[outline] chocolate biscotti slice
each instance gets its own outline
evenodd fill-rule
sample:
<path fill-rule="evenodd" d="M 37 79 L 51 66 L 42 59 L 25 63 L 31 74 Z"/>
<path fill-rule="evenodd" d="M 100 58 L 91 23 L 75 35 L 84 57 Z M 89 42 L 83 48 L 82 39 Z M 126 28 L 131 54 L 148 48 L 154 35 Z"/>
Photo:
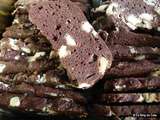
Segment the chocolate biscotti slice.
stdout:
<path fill-rule="evenodd" d="M 152 116 L 148 116 L 148 118 L 155 117 L 157 118 L 159 116 L 160 106 L 158 105 L 129 105 L 113 106 L 107 106 L 95 104 L 96 105 L 94 105 L 90 108 L 91 114 L 95 116 L 100 118 L 102 117 L 117 116 L 117 117 L 124 116 L 135 116 L 136 118 L 136 115 L 145 115 L 147 114 Z"/>
<path fill-rule="evenodd" d="M 160 93 L 102 93 L 101 95 L 97 95 L 95 98 L 95 102 L 97 103 L 104 104 L 113 104 L 115 103 L 120 104 L 124 105 L 122 104 L 133 103 L 133 104 L 140 103 L 160 103 Z"/>
<path fill-rule="evenodd" d="M 96 15 L 96 19 L 93 23 L 99 31 L 101 29 L 106 31 L 110 34 L 108 34 L 108 39 L 106 40 L 107 44 L 118 44 L 122 45 L 139 46 L 155 46 L 159 47 L 160 42 L 159 38 L 160 32 L 159 33 L 160 14 L 159 16 L 160 2 L 157 0 L 153 1 L 143 0 L 145 1 L 139 0 L 133 1 L 127 0 L 123 1 L 119 0 L 106 0 L 104 4 L 95 9 L 95 13 L 99 14 L 101 13 L 103 15 Z"/>
<path fill-rule="evenodd" d="M 81 88 L 88 88 L 92 86 L 100 79 L 105 75 L 107 69 L 109 69 L 111 65 L 112 60 L 112 56 L 110 51 L 104 41 L 100 38 L 98 34 L 90 24 L 87 20 L 80 8 L 73 3 L 69 0 L 58 0 L 52 1 L 46 0 L 48 1 L 40 1 L 29 5 L 29 18 L 31 22 L 37 26 L 37 27 L 46 38 L 51 42 L 52 46 L 53 49 L 57 51 L 60 58 L 61 62 L 66 69 L 73 83 L 73 81 L 77 81 L 78 87 Z"/>
<path fill-rule="evenodd" d="M 0 93 L 5 93 L 5 92 L 9 93 L 18 94 L 31 94 L 38 97 L 45 98 L 55 99 L 56 98 L 65 98 L 65 97 L 73 99 L 74 101 L 78 103 L 84 104 L 88 101 L 86 99 L 81 93 L 77 92 L 76 92 L 72 89 L 67 89 L 57 88 L 49 87 L 42 85 L 33 85 L 25 83 L 18 84 L 14 85 L 16 84 L 9 84 L 4 82 L 0 82 Z"/>
<path fill-rule="evenodd" d="M 14 19 L 11 26 L 7 28 L 3 35 L 3 37 L 0 42 L 1 47 L 0 48 L 0 63 L 1 67 L 0 76 L 0 81 L 8 83 L 13 83 L 15 84 L 25 82 L 31 84 L 43 84 L 53 86 L 57 85 L 59 88 L 59 85 L 65 87 L 61 84 L 64 84 L 68 82 L 66 73 L 62 66 L 60 64 L 59 59 L 56 53 L 52 50 L 51 45 L 47 39 L 41 34 L 29 20 L 28 18 L 28 14 L 26 9 L 25 6 L 18 6 L 16 2 L 16 8 L 13 14 L 14 14 L 15 18 Z M 24 0 L 20 2 L 24 3 Z"/>
<path fill-rule="evenodd" d="M 149 30 L 154 29 L 158 30 L 160 25 L 160 11 L 159 13 L 160 5 L 160 1 L 158 0 L 151 1 L 147 0 L 139 0 L 133 1 L 127 0 L 123 1 L 119 0 L 107 0 L 106 4 L 106 8 L 103 9 L 108 17 L 111 17 L 115 25 L 115 26 L 119 27 L 120 26 L 124 26 L 126 25 L 129 29 L 134 30 L 138 29 L 138 28 L 142 29 L 147 29 Z"/>
<path fill-rule="evenodd" d="M 136 32 L 137 33 L 129 31 L 125 28 L 119 27 L 121 28 L 117 28 L 119 29 L 112 31 L 110 34 L 109 32 L 108 39 L 106 42 L 108 44 L 112 44 L 110 45 L 115 44 L 125 45 L 132 46 L 136 46 L 140 47 L 145 46 L 160 47 L 160 37 L 157 35 L 151 35 L 146 33 L 144 34 Z"/>
<path fill-rule="evenodd" d="M 53 115 L 59 115 L 76 116 L 83 116 L 87 115 L 86 111 L 84 106 L 82 106 L 79 104 L 75 103 L 75 102 L 73 99 L 65 97 L 66 98 L 49 99 L 37 97 L 26 95 L 20 94 L 2 93 L 0 95 L 1 102 L 0 100 L 0 106 L 3 108 L 13 109 L 25 112 L 32 112 L 42 114 Z"/>
<path fill-rule="evenodd" d="M 0 42 L 1 47 L 0 48 L 0 60 L 1 70 L 0 74 L 16 74 L 21 72 L 24 73 L 28 73 L 30 74 L 36 71 L 38 73 L 42 71 L 45 71 L 52 67 L 54 67 L 54 64 L 58 64 L 52 59 L 52 52 L 50 44 L 46 39 L 46 38 L 41 35 L 38 31 L 39 30 L 34 29 L 34 26 L 27 21 L 28 16 L 26 15 L 28 14 L 22 14 L 20 15 L 19 11 L 24 10 L 23 8 L 17 8 L 15 11 L 16 16 L 13 22 L 12 26 L 8 27 L 6 31 L 3 35 L 3 37 L 1 41 Z"/>
<path fill-rule="evenodd" d="M 69 89 L 70 83 L 68 80 L 68 79 L 64 70 L 60 68 L 56 70 L 49 70 L 45 72 L 35 73 L 31 74 L 27 73 L 22 73 L 22 72 L 15 74 L 6 74 L 0 75 L 0 81 L 8 84 L 15 84 L 15 85 L 23 83 L 39 85 L 43 85 L 57 88 Z"/>
<path fill-rule="evenodd" d="M 145 75 L 149 74 L 160 67 L 159 64 L 156 64 L 150 61 L 146 60 L 141 60 L 143 61 L 131 62 L 119 62 L 115 63 L 115 65 L 113 64 L 111 68 L 108 70 L 107 75 L 107 76 L 116 77 L 136 77 L 140 76 L 138 77 L 147 76 Z"/>
<path fill-rule="evenodd" d="M 104 90 L 107 92 L 124 92 L 139 91 L 144 90 L 142 91 L 158 90 L 160 89 L 160 77 L 156 76 L 158 77 L 153 77 L 137 78 L 132 77 L 126 78 L 121 78 L 109 80 L 106 80 L 105 84 L 104 85 Z"/>
<path fill-rule="evenodd" d="M 122 61 L 130 60 L 137 61 L 147 59 L 149 60 L 156 59 L 159 57 L 160 57 L 160 48 L 154 47 L 140 47 L 130 46 L 114 45 L 109 45 L 109 47 L 112 53 L 114 60 L 119 60 L 117 61 L 124 60 Z"/>

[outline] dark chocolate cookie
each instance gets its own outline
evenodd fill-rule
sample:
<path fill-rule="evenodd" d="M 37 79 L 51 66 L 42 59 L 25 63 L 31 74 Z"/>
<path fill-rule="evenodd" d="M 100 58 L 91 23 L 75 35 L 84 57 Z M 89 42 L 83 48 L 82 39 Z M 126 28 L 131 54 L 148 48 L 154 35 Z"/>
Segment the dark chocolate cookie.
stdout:
<path fill-rule="evenodd" d="M 95 100 L 96 101 L 99 103 L 106 104 L 110 104 L 115 103 L 120 104 L 133 103 L 131 104 L 140 103 L 159 103 L 160 101 L 160 94 L 158 93 L 104 93 L 106 94 L 98 95 Z"/>
<path fill-rule="evenodd" d="M 0 96 L 1 100 L 0 102 L 0 106 L 4 108 L 16 108 L 18 110 L 26 112 L 33 112 L 50 115 L 59 115 L 76 116 L 81 116 L 87 115 L 85 108 L 85 107 L 80 105 L 76 103 L 75 102 L 73 99 L 65 97 L 66 98 L 49 99 L 37 97 L 27 95 L 17 94 L 5 93 L 1 93 Z"/>
<path fill-rule="evenodd" d="M 18 84 L 14 84 L 2 82 L 0 82 L 0 93 L 9 92 L 7 93 L 22 94 L 33 94 L 34 96 L 54 99 L 57 98 L 62 98 L 67 97 L 75 100 L 76 102 L 84 104 L 85 102 L 86 104 L 86 99 L 85 97 L 81 95 L 81 93 L 76 92 L 71 89 L 70 90 L 65 89 L 64 91 L 64 89 L 60 89 L 49 87 L 47 87 L 43 85 L 33 85 L 25 83 Z"/>
<path fill-rule="evenodd" d="M 114 60 L 118 60 L 118 61 L 122 60 L 123 61 L 131 60 L 135 61 L 133 60 L 137 61 L 147 59 L 151 59 L 149 60 L 155 59 L 159 57 L 160 57 L 160 49 L 156 47 L 155 48 L 153 47 L 138 47 L 130 46 L 114 45 L 109 45 L 109 47 L 111 51 L 114 58 Z"/>
<path fill-rule="evenodd" d="M 104 88 L 106 92 L 112 92 L 110 91 L 114 92 L 113 91 L 117 92 L 118 91 L 123 92 L 132 91 L 147 90 L 145 91 L 150 90 L 159 90 L 160 88 L 160 77 L 151 77 L 139 78 L 135 78 L 132 77 L 128 78 L 122 78 L 111 80 L 107 80 L 105 83 Z"/>
<path fill-rule="evenodd" d="M 147 114 L 154 115 L 156 118 L 159 114 L 160 109 L 159 105 L 131 105 L 115 106 L 109 106 L 97 105 L 93 105 L 93 107 L 91 109 L 92 112 L 91 113 L 96 116 L 102 117 L 117 116 L 126 116 L 141 115 L 145 115 Z"/>
<path fill-rule="evenodd" d="M 130 77 L 141 76 L 145 76 L 150 73 L 154 71 L 156 69 L 160 67 L 159 64 L 155 64 L 151 62 L 146 60 L 141 60 L 143 61 L 133 62 L 119 62 L 114 64 L 116 65 L 112 65 L 112 67 L 108 70 L 107 75 L 107 76 L 118 77 Z"/>
<path fill-rule="evenodd" d="M 48 1 L 45 1 L 34 3 L 29 6 L 29 18 L 31 22 L 37 26 L 37 27 L 46 38 L 51 42 L 52 46 L 52 48 L 58 52 L 61 62 L 66 69 L 72 81 L 77 81 L 78 87 L 81 88 L 88 88 L 92 86 L 100 79 L 105 75 L 107 69 L 109 69 L 111 65 L 112 60 L 112 56 L 110 51 L 104 41 L 100 38 L 98 34 L 90 24 L 87 20 L 80 8 L 73 3 L 71 1 L 67 0 L 64 2 L 64 0 L 58 0 L 52 1 L 46 0 Z"/>
<path fill-rule="evenodd" d="M 160 4 L 159 0 L 151 0 L 153 1 L 145 0 L 138 0 L 134 1 L 128 0 L 107 0 L 106 5 L 106 9 L 104 6 L 103 8 L 105 9 L 100 9 L 105 11 L 107 16 L 112 18 L 113 21 L 117 27 L 122 26 L 127 26 L 129 29 L 134 30 L 138 29 L 139 28 L 150 29 L 148 30 L 155 28 L 158 30 L 160 25 Z M 103 7 L 101 6 L 100 6 L 101 8 Z"/>

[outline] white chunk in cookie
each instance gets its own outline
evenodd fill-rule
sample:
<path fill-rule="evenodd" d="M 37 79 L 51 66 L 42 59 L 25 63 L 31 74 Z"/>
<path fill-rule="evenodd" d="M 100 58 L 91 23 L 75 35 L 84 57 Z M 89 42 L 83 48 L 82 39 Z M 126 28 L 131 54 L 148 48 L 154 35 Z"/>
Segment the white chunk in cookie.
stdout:
<path fill-rule="evenodd" d="M 158 31 L 160 32 L 160 27 L 158 27 L 157 30 Z"/>
<path fill-rule="evenodd" d="M 61 100 L 68 102 L 73 101 L 71 98 L 63 97 L 65 98 L 61 98 Z"/>
<path fill-rule="evenodd" d="M 142 13 L 140 16 L 140 17 L 142 20 L 151 21 L 154 19 L 153 16 L 153 15 L 146 13 Z"/>
<path fill-rule="evenodd" d="M 20 49 L 24 52 L 30 54 L 28 53 L 32 53 L 31 52 L 30 48 L 24 47 L 23 47 Z"/>
<path fill-rule="evenodd" d="M 126 21 L 127 19 L 127 22 L 123 21 L 132 29 L 134 30 L 138 27 L 135 27 L 142 22 L 142 20 L 134 15 L 132 14 L 128 16 L 127 15 Z"/>
<path fill-rule="evenodd" d="M 58 49 L 58 54 L 60 58 L 64 58 L 70 55 L 71 55 L 71 51 L 69 50 L 68 50 L 67 46 L 63 45 Z"/>
<path fill-rule="evenodd" d="M 87 21 L 83 21 L 81 25 L 81 30 L 85 32 L 90 33 L 91 32 L 93 28 L 89 22 Z"/>
<path fill-rule="evenodd" d="M 20 100 L 20 98 L 18 97 L 13 97 L 10 99 L 10 103 L 9 106 L 14 107 L 19 107 L 21 103 Z"/>
<path fill-rule="evenodd" d="M 139 99 L 138 97 L 137 102 L 143 102 L 145 100 L 143 96 L 143 95 L 140 94 Z"/>
<path fill-rule="evenodd" d="M 17 54 L 14 58 L 15 60 L 19 60 L 20 58 L 19 54 L 18 56 Z"/>
<path fill-rule="evenodd" d="M 66 89 L 66 86 L 64 85 L 56 85 L 55 88 L 59 88 Z"/>
<path fill-rule="evenodd" d="M 157 0 L 143 0 L 146 4 L 151 6 L 155 6 L 157 2 Z"/>
<path fill-rule="evenodd" d="M 133 54 L 137 54 L 138 52 L 134 47 L 130 46 L 129 47 L 130 53 Z"/>
<path fill-rule="evenodd" d="M 159 16 L 160 14 L 160 6 L 156 7 L 154 9 Z"/>
<path fill-rule="evenodd" d="M 9 85 L 2 82 L 0 82 L 0 86 L 4 88 L 8 88 L 9 86 Z"/>
<path fill-rule="evenodd" d="M 19 46 L 17 44 L 17 39 L 9 38 L 9 43 L 12 49 L 18 51 L 19 50 Z"/>
<path fill-rule="evenodd" d="M 41 75 L 43 76 L 39 75 L 36 77 L 38 77 L 36 81 L 39 85 L 40 84 L 46 83 L 47 79 L 46 81 L 46 74 Z"/>
<path fill-rule="evenodd" d="M 149 103 L 158 102 L 158 99 L 157 101 L 158 96 L 157 95 L 159 94 L 149 93 L 144 93 L 143 95 L 145 99 L 146 102 Z"/>
<path fill-rule="evenodd" d="M 145 60 L 146 56 L 144 55 L 139 55 L 134 58 L 134 59 L 138 61 Z"/>
<path fill-rule="evenodd" d="M 45 56 L 46 53 L 44 52 L 38 52 L 36 53 L 35 54 L 35 55 L 28 58 L 28 62 L 33 62 L 37 60 L 39 58 Z"/>
<path fill-rule="evenodd" d="M 155 47 L 150 49 L 153 49 L 151 50 L 157 53 L 159 50 L 159 48 L 157 47 Z"/>
<path fill-rule="evenodd" d="M 93 26 L 87 21 L 83 21 L 81 25 L 81 30 L 87 33 L 92 33 L 93 36 L 97 38 L 98 37 L 98 33 L 94 30 Z"/>
<path fill-rule="evenodd" d="M 103 5 L 99 6 L 99 7 L 95 9 L 95 12 L 105 12 L 105 11 L 108 6 L 109 5 Z"/>
<path fill-rule="evenodd" d="M 111 65 L 110 65 L 108 60 L 107 59 L 103 57 L 99 57 L 98 62 L 99 73 L 103 75 L 104 75 L 107 69 L 110 68 Z"/>
<path fill-rule="evenodd" d="M 143 28 L 152 29 L 152 22 L 154 18 L 153 19 L 153 15 L 147 13 L 143 13 L 138 16 L 134 16 L 136 15 L 131 14 L 125 18 L 127 19 L 125 20 L 126 19 L 122 19 L 124 23 L 126 23 L 128 26 L 129 27 L 133 30 L 134 30 L 139 27 Z"/>
<path fill-rule="evenodd" d="M 77 87 L 81 89 L 86 89 L 91 87 L 91 85 L 87 83 L 82 83 Z"/>
<path fill-rule="evenodd" d="M 64 37 L 66 41 L 66 44 L 69 46 L 76 46 L 76 41 L 75 40 L 71 35 L 67 34 L 64 36 Z"/>
<path fill-rule="evenodd" d="M 53 97 L 57 97 L 59 95 L 56 93 L 47 93 L 45 94 Z"/>
<path fill-rule="evenodd" d="M 12 23 L 13 24 L 19 24 L 20 23 L 18 18 L 16 19 L 14 19 Z"/>
<path fill-rule="evenodd" d="M 111 3 L 106 10 L 106 14 L 109 15 L 116 15 L 117 14 L 119 10 L 118 9 L 119 5 L 118 7 L 118 3 Z"/>
<path fill-rule="evenodd" d="M 6 67 L 6 65 L 4 64 L 0 64 L 0 73 L 3 73 Z"/>
<path fill-rule="evenodd" d="M 115 85 L 115 89 L 119 91 L 120 91 L 126 88 L 126 85 Z"/>
<path fill-rule="evenodd" d="M 97 38 L 98 38 L 98 34 L 93 28 L 93 31 L 91 32 L 94 37 Z"/>
<path fill-rule="evenodd" d="M 136 26 L 138 26 L 144 28 L 152 29 L 152 22 L 154 18 L 153 19 L 153 15 L 147 13 L 142 13 L 139 17 L 142 19 L 142 23 Z"/>

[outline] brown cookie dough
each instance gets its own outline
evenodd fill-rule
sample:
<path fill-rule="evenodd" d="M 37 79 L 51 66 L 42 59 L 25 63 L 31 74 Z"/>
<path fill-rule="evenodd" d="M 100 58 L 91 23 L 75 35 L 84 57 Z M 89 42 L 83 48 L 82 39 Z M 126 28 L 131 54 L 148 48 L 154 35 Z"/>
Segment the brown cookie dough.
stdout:
<path fill-rule="evenodd" d="M 9 92 L 7 93 L 22 94 L 33 94 L 35 96 L 45 98 L 52 98 L 50 99 L 60 98 L 62 97 L 63 98 L 65 97 L 70 98 L 74 100 L 79 103 L 83 104 L 87 102 L 85 97 L 83 97 L 81 93 L 75 92 L 71 89 L 70 90 L 65 89 L 64 91 L 64 89 L 60 89 L 49 87 L 47 87 L 43 85 L 31 85 L 26 83 L 16 84 L 17 85 L 13 84 L 10 84 L 2 82 L 0 82 L 0 93 Z"/>
<path fill-rule="evenodd" d="M 114 64 L 116 65 L 112 65 L 112 66 L 107 73 L 107 76 L 118 77 L 129 77 L 144 76 L 152 72 L 157 68 L 159 68 L 159 64 L 155 64 L 151 62 L 146 60 L 141 60 L 143 61 L 133 62 L 119 62 Z"/>
<path fill-rule="evenodd" d="M 92 86 L 100 79 L 105 75 L 107 69 L 109 69 L 111 65 L 112 60 L 112 56 L 107 46 L 104 41 L 100 38 L 98 34 L 90 24 L 87 20 L 82 11 L 75 4 L 68 0 L 64 1 L 60 0 L 56 0 L 54 1 L 50 1 L 36 2 L 30 5 L 29 8 L 29 18 L 31 22 L 37 26 L 37 27 L 41 32 L 51 43 L 54 50 L 58 51 L 58 54 L 60 58 L 61 62 L 66 69 L 72 81 L 77 81 L 78 87 L 81 88 L 88 88 Z"/>
<path fill-rule="evenodd" d="M 112 91 L 119 92 L 117 91 L 122 92 L 132 91 L 147 90 L 145 91 L 150 90 L 159 90 L 160 88 L 160 77 L 151 77 L 139 78 L 135 78 L 132 77 L 128 78 L 122 78 L 110 80 L 107 80 L 104 85 L 104 88 L 106 92 L 112 92 L 110 91 L 114 92 Z"/>
<path fill-rule="evenodd" d="M 133 60 L 137 61 L 147 59 L 151 59 L 149 60 L 155 59 L 159 57 L 160 57 L 160 48 L 154 47 L 156 48 L 152 47 L 138 47 L 130 46 L 114 45 L 109 45 L 109 47 L 113 55 L 114 59 L 114 60 L 118 60 L 118 61 L 122 60 L 126 61 L 127 60 Z"/>
<path fill-rule="evenodd" d="M 119 104 L 134 103 L 132 104 L 139 103 L 159 103 L 160 101 L 160 94 L 158 93 L 104 93 L 106 94 L 98 95 L 96 96 L 95 101 L 102 104 L 110 104 L 115 103 Z"/>
<path fill-rule="evenodd" d="M 66 77 L 65 72 L 63 69 L 58 69 L 56 70 L 47 70 L 46 72 L 34 73 L 30 74 L 24 73 L 21 72 L 16 74 L 12 74 L 0 75 L 0 81 L 8 84 L 15 84 L 15 85 L 23 83 L 23 82 L 29 84 L 34 84 L 39 85 L 43 84 L 44 85 L 58 88 L 62 88 L 66 89 L 69 88 L 65 85 L 69 84 L 68 78 Z"/>
<path fill-rule="evenodd" d="M 103 117 L 118 116 L 116 117 L 125 116 L 141 115 L 143 115 L 147 114 L 154 115 L 156 118 L 159 114 L 160 109 L 159 105 L 128 105 L 112 106 L 107 106 L 95 104 L 96 105 L 94 105 L 90 108 L 91 114 L 97 117 Z"/>
<path fill-rule="evenodd" d="M 49 99 L 37 97 L 25 95 L 18 94 L 2 93 L 0 95 L 1 100 L 0 102 L 0 106 L 6 108 L 16 108 L 18 110 L 25 112 L 33 112 L 45 114 L 52 115 L 59 115 L 76 116 L 83 116 L 87 114 L 84 106 L 82 106 L 76 103 L 75 102 L 73 99 L 69 98 L 65 98 Z"/>

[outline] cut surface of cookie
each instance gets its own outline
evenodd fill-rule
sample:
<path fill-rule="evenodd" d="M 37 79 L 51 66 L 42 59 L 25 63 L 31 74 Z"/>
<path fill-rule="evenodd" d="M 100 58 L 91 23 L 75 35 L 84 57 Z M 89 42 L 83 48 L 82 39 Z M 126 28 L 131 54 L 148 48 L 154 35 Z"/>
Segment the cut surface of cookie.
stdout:
<path fill-rule="evenodd" d="M 56 50 L 60 58 L 61 62 L 66 69 L 72 81 L 77 81 L 78 87 L 81 88 L 88 88 L 92 86 L 105 75 L 106 71 L 111 67 L 112 57 L 111 53 L 104 41 L 100 38 L 98 34 L 87 20 L 80 8 L 70 1 L 68 0 L 57 0 L 53 1 L 47 0 L 48 1 L 43 1 L 37 2 L 33 4 L 30 4 L 29 9 L 29 18 L 31 22 L 37 26 L 37 27 L 46 38 L 51 42 L 52 46 L 53 49 Z"/>
<path fill-rule="evenodd" d="M 154 28 L 155 28 L 158 30 L 157 28 L 160 26 L 159 22 L 160 24 L 160 1 L 158 0 L 138 0 L 134 1 L 128 0 L 110 0 L 112 1 L 106 0 L 108 1 L 105 9 L 103 10 L 106 12 L 107 16 L 112 17 L 114 22 L 115 22 L 116 26 L 119 25 L 124 25 L 128 26 L 129 29 L 134 30 L 139 29 L 137 28 L 142 28 L 150 30 Z"/>

